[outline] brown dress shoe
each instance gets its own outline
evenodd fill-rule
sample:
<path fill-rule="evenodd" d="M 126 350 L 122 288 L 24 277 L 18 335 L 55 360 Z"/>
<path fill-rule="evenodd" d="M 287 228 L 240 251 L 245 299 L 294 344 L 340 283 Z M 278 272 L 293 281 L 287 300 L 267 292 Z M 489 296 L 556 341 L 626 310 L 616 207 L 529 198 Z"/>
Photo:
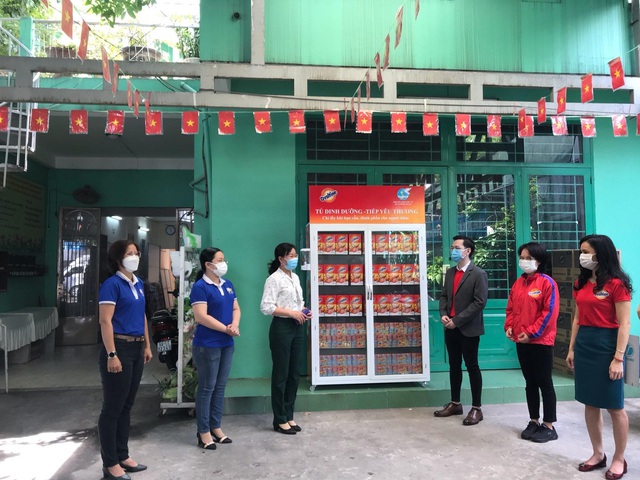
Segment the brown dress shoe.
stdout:
<path fill-rule="evenodd" d="M 463 409 L 461 404 L 454 404 L 452 401 L 444 406 L 441 410 L 434 411 L 434 416 L 439 417 L 448 417 L 454 415 L 463 415 Z"/>
<path fill-rule="evenodd" d="M 481 409 L 477 408 L 472 408 L 469 412 L 467 416 L 463 421 L 463 425 L 475 425 L 479 423 L 479 422 L 483 420 L 483 415 Z"/>

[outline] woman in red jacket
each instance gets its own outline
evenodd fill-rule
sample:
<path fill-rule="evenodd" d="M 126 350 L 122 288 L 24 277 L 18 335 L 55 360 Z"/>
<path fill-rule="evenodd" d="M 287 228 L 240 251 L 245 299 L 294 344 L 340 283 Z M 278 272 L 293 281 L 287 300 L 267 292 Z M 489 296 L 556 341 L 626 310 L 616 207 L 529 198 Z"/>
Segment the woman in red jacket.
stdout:
<path fill-rule="evenodd" d="M 526 428 L 521 434 L 521 438 L 539 443 L 543 443 L 559 438 L 553 424 L 556 420 L 556 395 L 552 379 L 553 351 L 557 328 L 559 305 L 558 287 L 555 281 L 544 273 L 548 258 L 546 250 L 540 243 L 531 242 L 518 247 L 519 266 L 525 273 L 513 284 L 508 300 L 504 329 L 508 338 L 516 343 L 517 354 L 526 383 L 525 390 L 530 419 Z M 543 400 L 543 424 L 539 423 L 540 411 L 540 392 Z"/>

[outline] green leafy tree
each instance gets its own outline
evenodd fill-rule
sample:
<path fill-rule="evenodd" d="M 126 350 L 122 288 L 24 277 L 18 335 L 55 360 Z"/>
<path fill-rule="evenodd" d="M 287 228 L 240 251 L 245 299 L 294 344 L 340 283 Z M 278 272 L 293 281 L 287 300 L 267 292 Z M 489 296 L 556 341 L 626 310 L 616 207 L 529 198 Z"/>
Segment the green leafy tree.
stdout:
<path fill-rule="evenodd" d="M 0 0 L 0 18 L 16 18 L 15 22 L 3 22 L 2 27 L 15 37 L 19 39 L 20 33 L 19 17 L 23 17 L 44 18 L 44 10 L 41 0 Z M 16 49 L 10 50 L 10 44 L 5 33 L 0 31 L 0 55 L 17 55 Z"/>
<path fill-rule="evenodd" d="M 157 0 L 85 0 L 85 4 L 89 7 L 89 11 L 98 15 L 104 19 L 110 26 L 114 26 L 115 22 L 118 18 L 122 18 L 128 15 L 130 17 L 135 18 L 138 13 L 146 6 L 155 4 Z"/>

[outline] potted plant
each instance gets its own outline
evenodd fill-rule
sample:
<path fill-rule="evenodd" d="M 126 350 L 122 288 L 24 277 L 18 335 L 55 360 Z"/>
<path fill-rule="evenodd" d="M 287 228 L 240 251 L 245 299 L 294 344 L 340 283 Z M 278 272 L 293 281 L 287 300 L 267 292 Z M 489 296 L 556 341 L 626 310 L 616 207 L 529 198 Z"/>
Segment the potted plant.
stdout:
<path fill-rule="evenodd" d="M 200 54 L 199 49 L 199 28 L 178 27 L 176 31 L 178 38 L 178 47 L 181 53 L 182 57 L 185 61 L 199 61 Z"/>

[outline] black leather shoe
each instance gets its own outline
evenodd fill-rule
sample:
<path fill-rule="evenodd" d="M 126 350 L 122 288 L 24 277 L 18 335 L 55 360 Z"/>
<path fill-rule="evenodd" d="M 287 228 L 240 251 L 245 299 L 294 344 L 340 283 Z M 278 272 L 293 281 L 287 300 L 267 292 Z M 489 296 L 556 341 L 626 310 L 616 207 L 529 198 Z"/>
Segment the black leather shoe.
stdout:
<path fill-rule="evenodd" d="M 126 471 L 124 472 L 133 473 L 143 471 L 147 469 L 148 468 L 147 466 L 142 464 L 138 464 L 135 466 L 128 466 L 121 462 L 120 461 L 120 466 Z"/>
<path fill-rule="evenodd" d="M 298 425 L 293 425 L 289 424 L 290 428 L 291 428 L 297 432 L 301 432 L 302 430 L 302 428 Z"/>
<path fill-rule="evenodd" d="M 450 402 L 444 406 L 441 410 L 434 411 L 434 416 L 439 417 L 448 417 L 454 415 L 463 415 L 463 409 L 461 404 L 457 404 Z"/>
<path fill-rule="evenodd" d="M 131 480 L 131 477 L 126 473 L 120 476 L 115 476 L 111 474 L 107 468 L 103 467 L 102 472 L 103 470 L 103 479 L 107 479 L 126 480 Z"/>
<path fill-rule="evenodd" d="M 585 462 L 579 464 L 578 469 L 579 471 L 584 472 L 589 472 L 597 469 L 601 469 L 606 467 L 607 463 L 607 459 L 606 454 L 605 454 L 602 460 L 596 464 L 588 464 Z"/>
<path fill-rule="evenodd" d="M 277 432 L 288 435 L 294 435 L 296 434 L 296 430 L 292 427 L 288 428 L 290 429 L 285 429 L 281 427 L 278 425 L 274 425 L 274 431 Z"/>
<path fill-rule="evenodd" d="M 213 432 L 213 430 L 210 432 L 215 443 L 224 444 L 228 444 L 232 443 L 232 439 L 225 435 L 221 437 L 217 437 Z"/>
<path fill-rule="evenodd" d="M 215 442 L 210 442 L 212 443 L 205 444 L 202 440 L 199 433 L 197 433 L 198 445 L 199 446 L 204 449 L 211 450 L 216 450 L 217 446 L 216 448 Z"/>
<path fill-rule="evenodd" d="M 483 420 L 483 415 L 481 409 L 477 408 L 472 408 L 469 412 L 467 416 L 463 421 L 463 425 L 469 426 L 473 425 L 477 425 L 479 422 Z"/>

